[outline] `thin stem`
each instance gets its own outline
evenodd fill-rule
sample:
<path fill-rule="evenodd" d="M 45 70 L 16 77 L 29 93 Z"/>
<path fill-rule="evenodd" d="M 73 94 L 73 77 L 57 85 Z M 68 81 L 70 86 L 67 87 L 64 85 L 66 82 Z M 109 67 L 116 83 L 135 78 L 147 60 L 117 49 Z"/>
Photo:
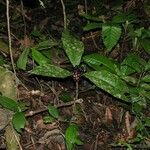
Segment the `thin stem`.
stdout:
<path fill-rule="evenodd" d="M 84 1 L 85 8 L 85 12 L 87 15 L 87 0 Z"/>
<path fill-rule="evenodd" d="M 79 83 L 80 82 L 76 81 L 76 92 L 75 99 L 78 99 L 79 91 Z"/>
<path fill-rule="evenodd" d="M 17 81 L 16 73 L 15 66 L 13 57 L 12 48 L 12 42 L 10 28 L 10 22 L 9 9 L 9 0 L 6 0 L 6 10 L 7 24 L 8 35 L 9 45 L 9 50 L 11 62 L 13 70 L 15 77 L 16 83 Z"/>
<path fill-rule="evenodd" d="M 63 10 L 64 22 L 64 30 L 68 29 L 67 28 L 67 20 L 65 8 L 64 2 L 65 1 L 61 0 L 61 2 Z"/>

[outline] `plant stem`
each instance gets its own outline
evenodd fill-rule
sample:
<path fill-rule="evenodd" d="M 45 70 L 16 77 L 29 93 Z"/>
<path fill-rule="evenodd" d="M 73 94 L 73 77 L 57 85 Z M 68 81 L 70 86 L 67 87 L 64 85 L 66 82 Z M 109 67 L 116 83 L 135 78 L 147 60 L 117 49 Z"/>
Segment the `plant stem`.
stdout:
<path fill-rule="evenodd" d="M 76 89 L 75 100 L 78 99 L 79 91 L 79 83 L 80 82 L 76 81 Z"/>
<path fill-rule="evenodd" d="M 17 83 L 17 80 L 15 66 L 13 57 L 12 48 L 12 42 L 11 37 L 10 24 L 9 8 L 9 0 L 6 0 L 6 10 L 7 24 L 8 37 L 9 43 L 9 50 L 11 62 L 14 74 L 16 83 Z"/>
<path fill-rule="evenodd" d="M 67 20 L 65 8 L 64 2 L 65 1 L 61 0 L 61 2 L 63 10 L 64 22 L 64 30 L 68 29 L 67 28 Z"/>

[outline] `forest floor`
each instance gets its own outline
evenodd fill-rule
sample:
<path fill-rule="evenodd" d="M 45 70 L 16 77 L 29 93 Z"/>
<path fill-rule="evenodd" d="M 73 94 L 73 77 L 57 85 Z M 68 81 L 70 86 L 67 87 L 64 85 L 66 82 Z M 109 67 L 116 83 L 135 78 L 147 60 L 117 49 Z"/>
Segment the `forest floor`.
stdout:
<path fill-rule="evenodd" d="M 127 149 L 123 147 L 115 147 L 114 145 L 121 141 L 130 141 L 130 138 L 133 138 L 135 134 L 134 131 L 130 132 L 128 131 L 129 127 L 128 126 L 134 119 L 134 117 L 130 111 L 129 105 L 113 97 L 102 90 L 95 87 L 86 80 L 82 79 L 79 82 L 78 98 L 83 99 L 82 103 L 76 104 L 76 108 L 72 102 L 67 99 L 67 104 L 70 103 L 70 105 L 66 105 L 62 100 L 62 95 L 64 94 L 70 97 L 71 100 L 74 100 L 76 93 L 76 88 L 75 83 L 71 78 L 63 79 L 44 78 L 42 77 L 30 75 L 25 71 L 17 69 L 16 68 L 17 76 L 20 82 L 17 88 L 18 92 L 18 100 L 26 103 L 28 107 L 26 114 L 28 114 L 26 126 L 21 135 L 21 139 L 20 143 L 23 150 L 65 150 L 66 145 L 63 134 L 68 126 L 70 120 L 78 125 L 80 139 L 84 144 L 80 146 L 75 146 L 75 150 L 90 150 Z M 55 39 L 60 40 L 63 29 L 63 15 L 61 5 L 59 1 L 49 4 L 48 9 L 44 8 L 32 6 L 29 4 L 25 4 L 23 16 L 26 22 L 22 22 L 22 15 L 20 12 L 21 8 L 20 4 L 11 3 L 10 12 L 13 13 L 14 20 L 11 20 L 12 36 L 14 50 L 17 49 L 15 58 L 15 62 L 21 53 L 20 47 L 27 46 L 31 46 L 36 43 L 36 39 L 31 38 L 31 33 L 34 29 L 38 30 L 42 33 L 41 35 L 49 38 L 53 37 Z M 85 45 L 85 53 L 92 53 L 100 51 L 101 47 L 97 48 L 95 44 L 99 45 L 99 32 L 93 32 L 92 34 L 83 32 L 82 28 L 85 23 L 78 15 L 78 5 L 72 4 L 66 9 L 70 23 L 70 28 L 72 32 L 82 39 Z M 48 111 L 41 111 L 49 104 L 57 106 L 61 117 L 55 120 L 51 123 L 44 123 L 44 117 L 48 115 Z M 29 61 L 27 69 L 31 69 L 34 65 L 32 61 Z M 5 142 L 2 135 L 0 139 L 2 146 Z M 53 62 L 59 61 L 55 53 Z M 31 111 L 40 112 L 30 116 Z M 9 56 L 7 55 L 5 60 L 9 61 Z M 1 36 L 5 37 L 5 31 Z M 13 11 L 15 7 L 17 8 L 14 13 Z M 3 21 L 5 15 L 1 17 Z M 54 53 L 56 49 L 53 49 Z M 4 9 L 2 10 L 4 14 Z M 93 34 L 95 35 L 93 39 Z"/>

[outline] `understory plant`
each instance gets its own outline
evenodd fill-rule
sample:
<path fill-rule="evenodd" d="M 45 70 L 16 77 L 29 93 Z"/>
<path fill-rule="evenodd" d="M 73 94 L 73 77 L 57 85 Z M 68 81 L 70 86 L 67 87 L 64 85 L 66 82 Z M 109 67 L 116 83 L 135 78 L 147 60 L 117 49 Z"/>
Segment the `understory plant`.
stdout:
<path fill-rule="evenodd" d="M 131 25 L 136 21 L 136 17 L 131 14 L 121 13 L 114 16 L 111 21 L 105 21 L 96 17 L 90 16 L 86 14 L 82 14 L 81 16 L 92 22 L 87 24 L 84 28 L 85 31 L 89 31 L 93 29 L 100 29 L 104 46 L 104 51 L 109 54 L 116 46 L 119 42 L 120 39 L 123 39 L 123 34 L 131 40 L 133 50 L 120 62 L 103 54 L 96 53 L 88 55 L 84 54 L 84 45 L 82 41 L 73 36 L 69 30 L 65 28 L 62 34 L 61 42 L 57 42 L 57 41 L 53 39 L 47 40 L 40 42 L 35 46 L 24 49 L 17 63 L 17 67 L 20 69 L 26 70 L 27 63 L 30 57 L 35 61 L 35 65 L 32 70 L 28 71 L 31 74 L 49 77 L 50 78 L 60 78 L 62 79 L 71 77 L 75 83 L 76 89 L 75 96 L 75 100 L 78 99 L 79 82 L 81 76 L 86 80 L 91 83 L 95 85 L 102 90 L 107 92 L 115 98 L 131 105 L 131 110 L 135 116 L 137 120 L 136 128 L 138 133 L 136 140 L 139 142 L 149 136 L 150 119 L 144 115 L 144 109 L 146 109 L 150 99 L 150 59 L 145 60 L 140 57 L 139 51 L 144 49 L 146 53 L 150 54 L 150 47 L 149 43 L 150 39 L 150 30 L 143 27 L 139 27 L 136 29 Z M 4 107 L 14 112 L 14 115 L 12 121 L 15 128 L 18 132 L 21 132 L 21 128 L 25 128 L 25 107 L 21 107 L 19 103 L 5 97 L 1 95 L 0 100 L 1 98 L 0 104 Z M 75 145 L 75 144 L 80 145 L 84 144 L 79 140 L 78 133 L 78 127 L 74 124 L 70 124 L 66 131 L 65 136 L 66 141 L 68 150 L 73 150 Z M 47 51 L 45 53 L 44 50 L 47 50 L 51 51 L 54 47 L 59 49 L 59 51 L 71 65 L 71 68 L 64 68 L 61 63 L 54 63 L 51 58 L 47 56 Z M 59 115 L 56 109 L 52 106 L 48 106 L 49 113 L 53 118 L 58 119 Z M 86 72 L 81 72 L 80 68 L 83 63 L 87 68 Z M 65 56 L 63 55 L 62 48 L 65 53 Z"/>

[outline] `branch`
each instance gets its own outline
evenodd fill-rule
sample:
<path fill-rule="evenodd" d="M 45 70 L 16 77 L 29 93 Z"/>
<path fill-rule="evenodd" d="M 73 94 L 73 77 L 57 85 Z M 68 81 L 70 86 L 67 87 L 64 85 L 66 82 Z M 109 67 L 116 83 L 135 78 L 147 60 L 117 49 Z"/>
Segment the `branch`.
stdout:
<path fill-rule="evenodd" d="M 65 103 L 56 105 L 53 105 L 57 108 L 66 107 L 79 103 L 77 104 L 81 104 L 83 101 L 83 99 L 77 99 L 77 100 Z M 26 117 L 30 117 L 31 116 L 44 112 L 48 110 L 47 106 L 46 108 L 41 108 L 40 110 L 32 111 L 28 112 L 30 113 L 25 114 Z"/>

